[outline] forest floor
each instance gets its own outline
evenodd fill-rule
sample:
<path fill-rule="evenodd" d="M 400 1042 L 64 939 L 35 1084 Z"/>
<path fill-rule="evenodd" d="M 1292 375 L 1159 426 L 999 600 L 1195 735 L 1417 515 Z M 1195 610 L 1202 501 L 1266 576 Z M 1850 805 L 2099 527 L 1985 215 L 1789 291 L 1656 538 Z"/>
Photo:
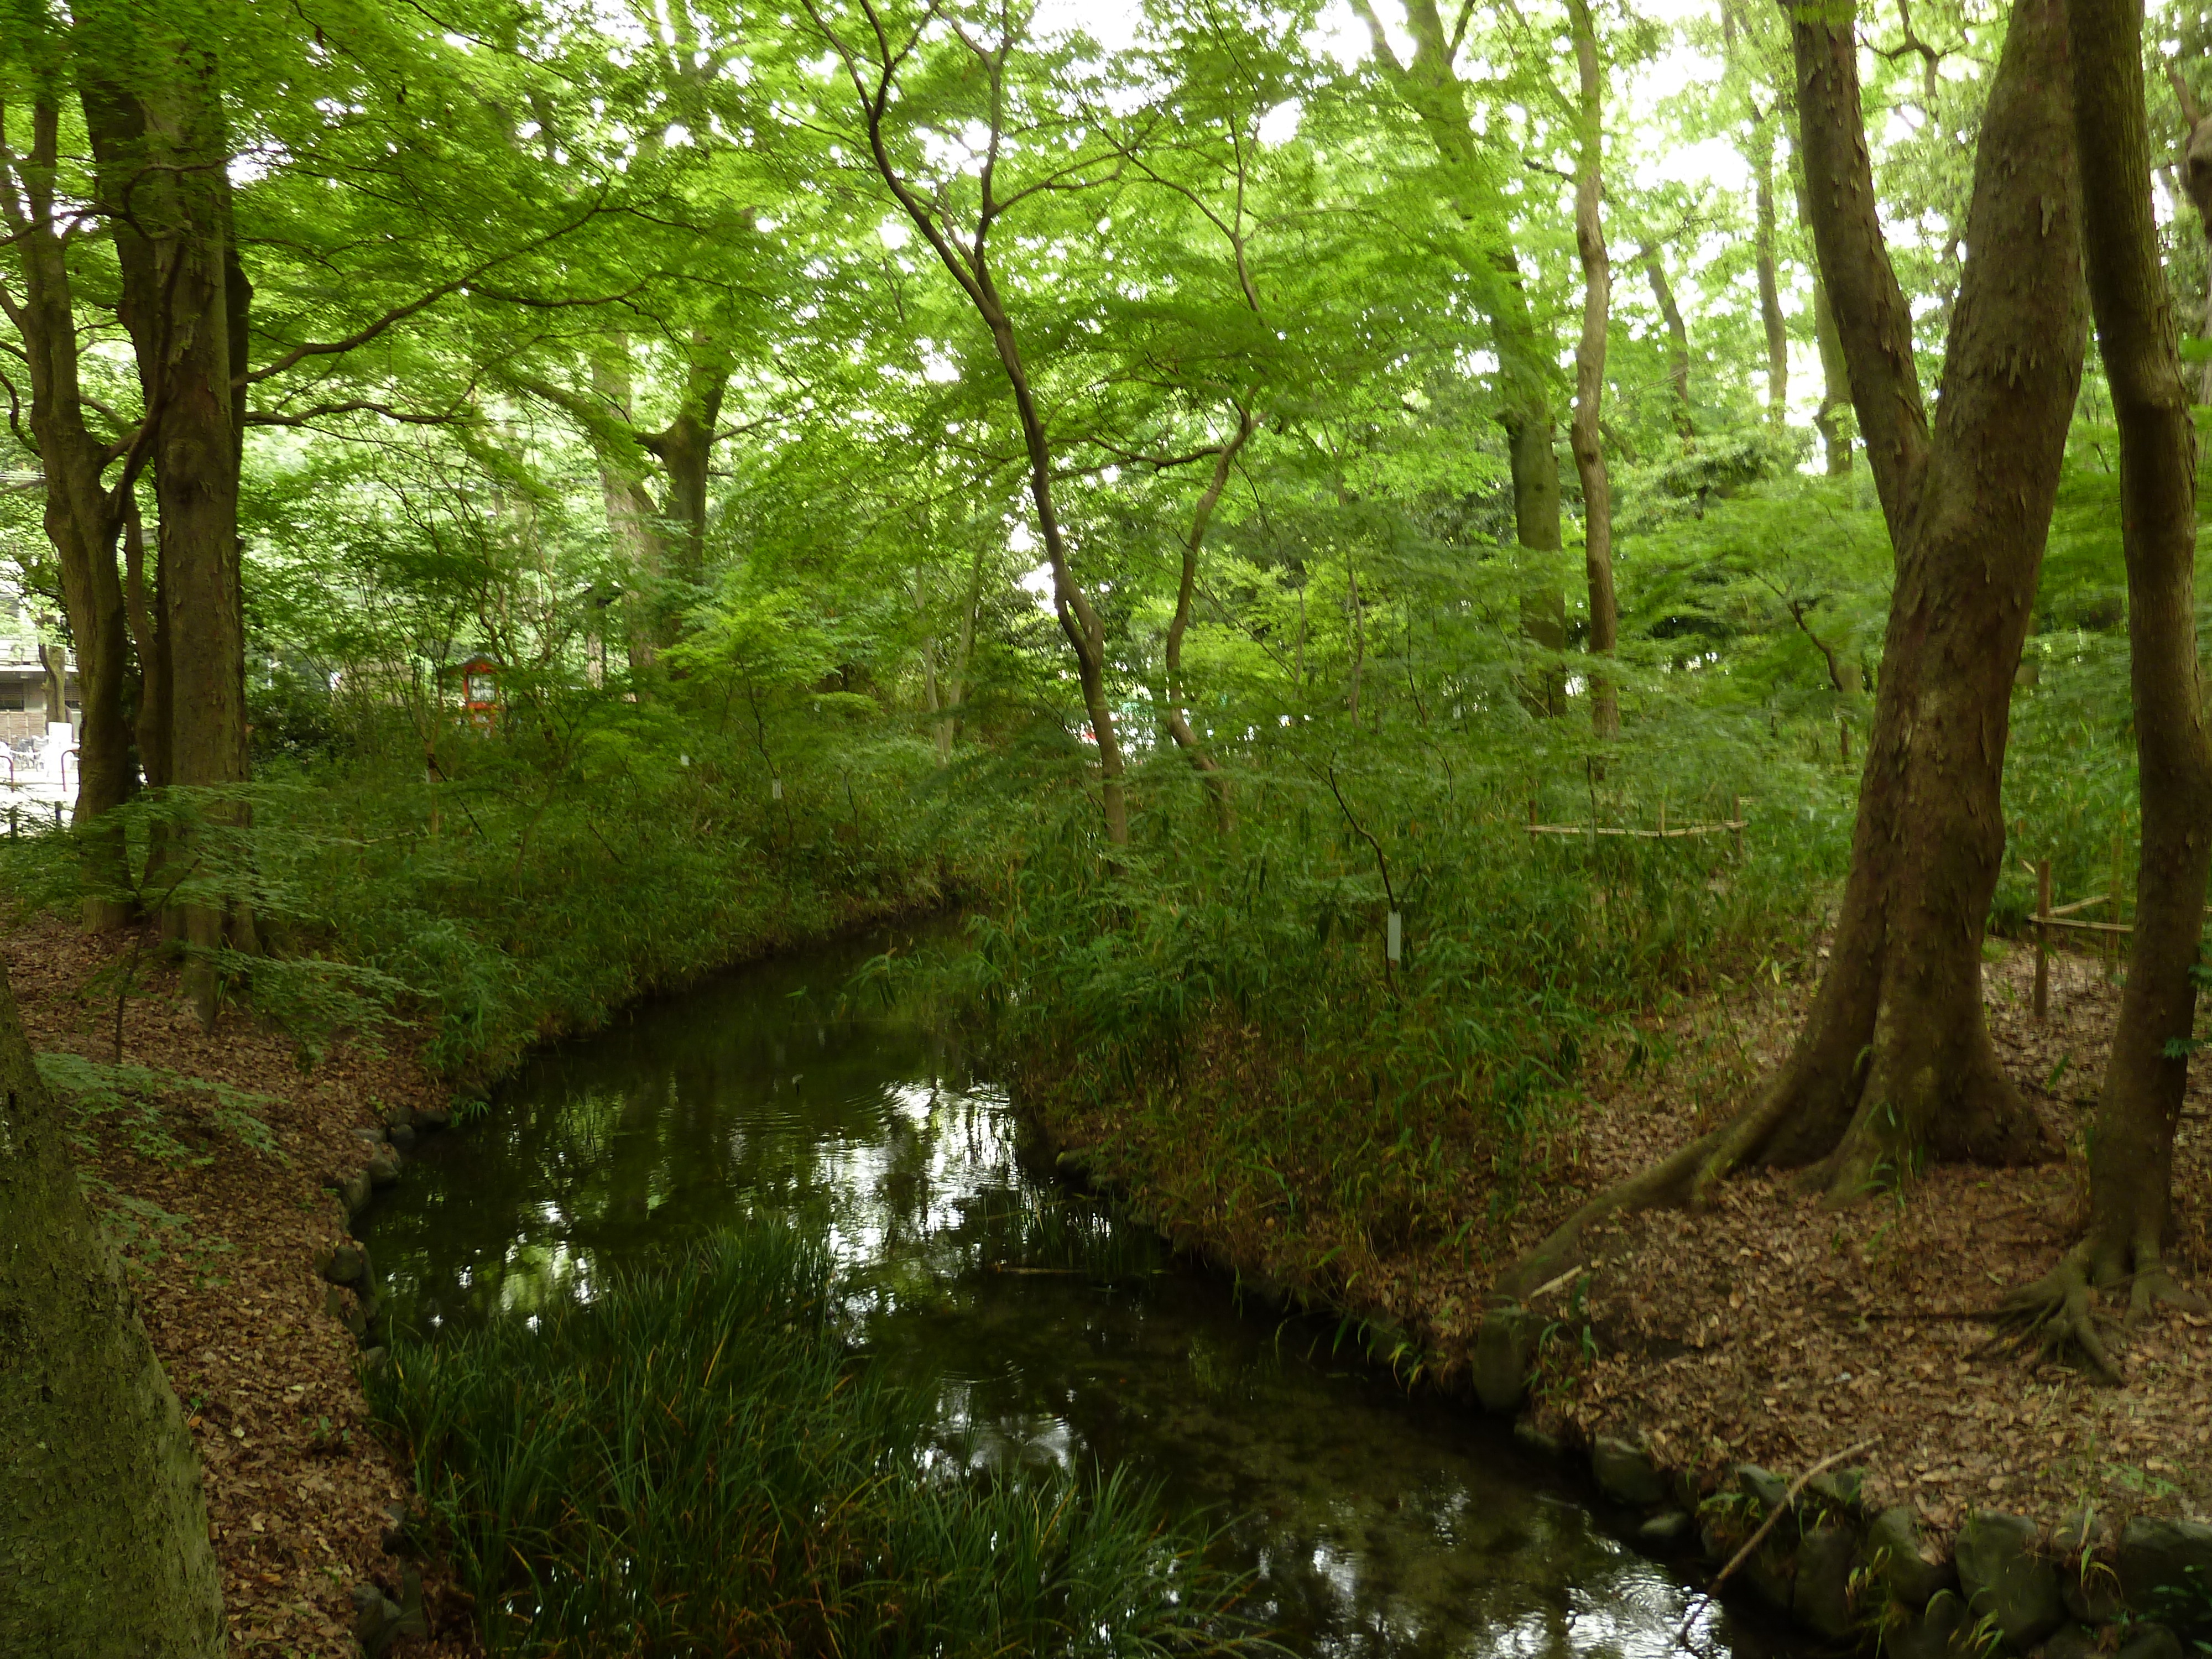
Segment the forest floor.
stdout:
<path fill-rule="evenodd" d="M 1863 1442 L 1869 1502 L 1914 1506 L 1931 1529 L 1948 1532 L 1977 1508 L 2056 1522 L 2088 1506 L 2109 1523 L 2135 1513 L 2212 1513 L 2212 1320 L 2169 1307 L 2134 1333 L 2112 1333 L 2121 1387 L 1997 1345 L 1991 1315 L 2006 1291 L 2044 1274 L 2078 1238 L 2086 1216 L 2086 1141 L 2119 998 L 2110 958 L 2054 955 L 2048 1022 L 2033 1017 L 2033 949 L 2013 945 L 1984 973 L 1990 1025 L 2002 1061 L 2069 1149 L 2064 1161 L 2010 1170 L 1940 1165 L 1897 1194 L 1838 1212 L 1773 1171 L 1729 1179 L 1711 1212 L 1652 1212 L 1620 1219 L 1596 1236 L 1587 1284 L 1553 1293 L 1553 1304 L 1577 1291 L 1598 1337 L 1599 1358 L 1555 1344 L 1535 1407 L 1539 1427 L 1644 1437 L 1662 1466 L 1692 1468 L 1747 1462 L 1790 1473 Z M 1631 1174 L 1718 1121 L 1742 1097 L 1615 1067 L 1594 1091 L 1585 1126 L 1591 1188 Z M 2195 1066 L 2176 1146 L 2177 1234 L 2170 1256 L 2186 1283 L 2212 1284 L 2212 1068 Z M 1764 1073 L 1784 1054 L 1809 994 L 1796 991 L 1741 1004 L 1724 1017 L 1739 1048 L 1741 1080 Z M 1528 1243 L 1572 1206 L 1565 1195 L 1525 1217 Z"/>
<path fill-rule="evenodd" d="M 145 950 L 123 1011 L 119 1062 L 156 1076 L 82 1070 L 62 1098 L 75 1104 L 80 1175 L 119 1240 L 150 1337 L 185 1413 L 203 1461 L 232 1651 L 290 1659 L 356 1659 L 350 1590 L 372 1579 L 398 1594 L 400 1564 L 380 1549 L 390 1505 L 410 1492 L 405 1470 L 374 1431 L 356 1376 L 356 1340 L 327 1305 L 313 1253 L 346 1235 L 346 1214 L 328 1185 L 365 1164 L 368 1147 L 354 1131 L 377 1122 L 377 1107 L 443 1101 L 399 1032 L 381 1053 L 342 1044 L 303 1069 L 296 1042 L 232 1009 L 206 1034 L 179 994 L 176 973 Z M 130 940 L 90 941 L 59 917 L 41 916 L 12 929 L 4 945 L 8 970 L 34 1052 L 117 1065 L 116 969 L 131 957 Z M 427 1598 L 437 1638 L 405 1639 L 388 1651 L 411 1659 L 451 1659 L 477 1651 L 470 1623 L 434 1577 Z"/>

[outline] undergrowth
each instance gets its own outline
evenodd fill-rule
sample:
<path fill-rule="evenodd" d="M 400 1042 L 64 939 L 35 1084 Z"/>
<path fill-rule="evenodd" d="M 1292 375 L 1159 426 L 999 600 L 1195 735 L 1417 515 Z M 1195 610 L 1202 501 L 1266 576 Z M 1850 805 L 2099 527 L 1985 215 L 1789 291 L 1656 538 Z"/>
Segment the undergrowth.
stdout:
<path fill-rule="evenodd" d="M 1168 1521 L 1154 1492 L 1121 1474 L 988 1474 L 932 1440 L 933 1397 L 850 1355 L 836 1330 L 837 1288 L 820 1241 L 787 1224 L 763 1220 L 710 1241 L 662 1268 L 611 1277 L 581 1303 L 421 1346 L 401 1340 L 368 1383 L 373 1406 L 406 1442 L 420 1492 L 495 1653 L 517 1655 L 756 1654 L 1133 1656 L 1252 1651 L 1266 1647 L 1237 1619 L 1240 1584 L 1206 1565 L 1203 1533 Z"/>

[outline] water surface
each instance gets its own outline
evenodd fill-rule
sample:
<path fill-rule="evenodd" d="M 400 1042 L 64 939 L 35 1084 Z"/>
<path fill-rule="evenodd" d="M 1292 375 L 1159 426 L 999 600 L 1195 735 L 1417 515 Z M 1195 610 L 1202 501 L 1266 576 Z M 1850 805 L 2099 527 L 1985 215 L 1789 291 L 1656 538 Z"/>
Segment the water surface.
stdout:
<path fill-rule="evenodd" d="M 1164 1483 L 1172 1500 L 1224 1522 L 1224 1559 L 1256 1573 L 1260 1611 L 1291 1649 L 1314 1656 L 1653 1656 L 1684 1652 L 1675 1635 L 1696 1598 L 1680 1578 L 1620 1543 L 1583 1490 L 1463 1406 L 1407 1399 L 1388 1376 L 1333 1352 L 1333 1327 L 1239 1303 L 1227 1282 L 1171 1254 L 1151 1232 L 1039 1165 L 1002 1091 L 927 1018 L 840 997 L 852 970 L 892 940 L 884 937 L 738 972 L 636 1011 L 608 1032 L 548 1051 L 510 1082 L 477 1125 L 428 1140 L 403 1183 L 362 1219 L 395 1320 L 424 1333 L 490 1317 L 526 1317 L 552 1297 L 586 1294 L 604 1272 L 757 1210 L 826 1215 L 834 1249 L 850 1269 L 854 1339 L 902 1375 L 933 1381 L 951 1454 L 997 1465 L 1126 1462 Z M 1753 1659 L 1790 1650 L 1726 1607 L 1700 1611 L 1686 1636 L 1691 1651 Z"/>

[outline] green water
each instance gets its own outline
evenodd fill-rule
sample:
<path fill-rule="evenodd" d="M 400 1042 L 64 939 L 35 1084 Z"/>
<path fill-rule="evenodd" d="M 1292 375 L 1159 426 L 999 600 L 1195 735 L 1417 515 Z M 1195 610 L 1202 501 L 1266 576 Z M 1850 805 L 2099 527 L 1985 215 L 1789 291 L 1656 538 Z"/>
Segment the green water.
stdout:
<path fill-rule="evenodd" d="M 919 1015 L 840 1008 L 839 991 L 882 939 L 743 971 L 640 1010 L 609 1032 L 548 1052 L 513 1081 L 475 1126 L 428 1139 L 402 1183 L 362 1219 L 394 1320 L 425 1333 L 489 1317 L 526 1317 L 552 1297 L 586 1295 L 603 1271 L 758 1208 L 823 1215 L 849 1279 L 854 1340 L 903 1375 L 935 1380 L 947 1453 L 990 1463 L 1127 1462 L 1164 1482 L 1172 1499 L 1224 1522 L 1224 1556 L 1258 1574 L 1258 1607 L 1289 1648 L 1327 1656 L 1656 1656 L 1686 1651 L 1675 1634 L 1696 1599 L 1682 1578 L 1618 1542 L 1588 1494 L 1463 1405 L 1407 1399 L 1386 1376 L 1332 1353 L 1333 1327 L 1238 1304 L 1227 1282 L 1172 1255 L 1147 1231 L 1058 1179 L 1030 1152 L 1006 1098 L 953 1040 Z M 1726 1606 L 1698 1613 L 1686 1650 L 1753 1659 L 1791 1650 Z"/>

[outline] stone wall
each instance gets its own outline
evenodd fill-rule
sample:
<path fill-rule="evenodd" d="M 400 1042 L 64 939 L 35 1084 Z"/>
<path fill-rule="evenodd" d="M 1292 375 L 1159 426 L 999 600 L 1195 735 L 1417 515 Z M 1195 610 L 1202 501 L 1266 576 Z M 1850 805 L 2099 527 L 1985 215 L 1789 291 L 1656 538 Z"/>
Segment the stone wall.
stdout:
<path fill-rule="evenodd" d="M 1717 1571 L 1736 1557 L 1770 1519 L 1774 1522 L 1735 1575 L 1752 1594 L 1823 1642 L 1875 1649 L 1896 1659 L 1935 1659 L 1949 1655 L 2041 1654 L 2047 1659 L 2179 1659 L 2212 1643 L 2212 1523 L 2140 1516 L 2118 1522 L 2087 1510 L 2051 1528 L 2024 1516 L 1978 1511 L 1948 1540 L 1923 1537 L 1915 1510 L 1901 1506 L 1873 1511 L 1861 1501 L 1861 1475 L 1850 1468 L 1814 1476 L 1795 1492 L 1783 1478 L 1751 1464 L 1697 1478 L 1661 1470 L 1639 1443 L 1601 1436 L 1589 1449 L 1592 1475 L 1607 1498 L 1643 1514 L 1638 1536 L 1655 1554 L 1692 1554 Z M 1566 1450 L 1524 1425 L 1521 1437 L 1555 1453 Z"/>

